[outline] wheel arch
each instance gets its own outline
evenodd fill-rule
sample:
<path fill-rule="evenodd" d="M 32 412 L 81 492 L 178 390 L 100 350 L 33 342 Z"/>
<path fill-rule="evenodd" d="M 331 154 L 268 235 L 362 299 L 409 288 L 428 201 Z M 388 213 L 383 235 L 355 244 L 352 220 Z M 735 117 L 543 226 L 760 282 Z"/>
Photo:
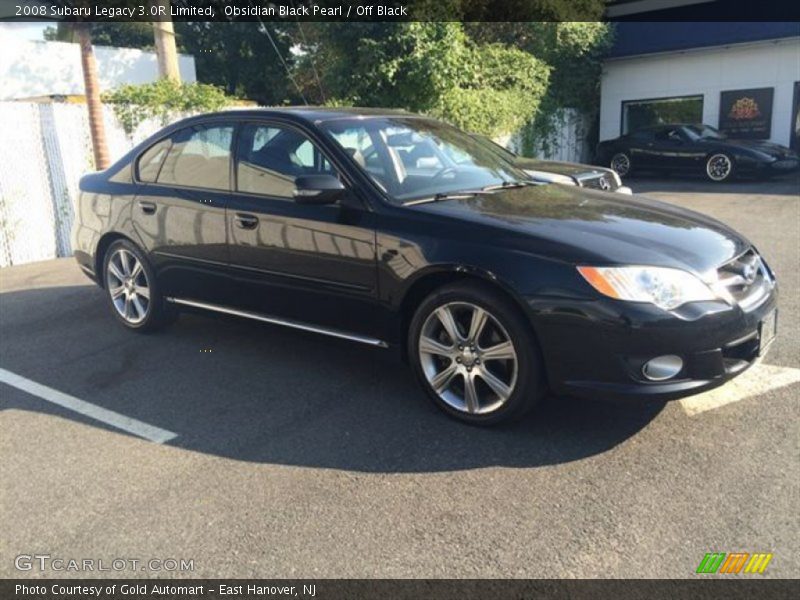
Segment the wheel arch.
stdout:
<path fill-rule="evenodd" d="M 458 265 L 450 265 L 428 270 L 418 275 L 408 287 L 399 303 L 400 329 L 399 335 L 401 356 L 406 362 L 408 354 L 408 331 L 416 309 L 423 300 L 435 290 L 453 283 L 474 282 L 484 286 L 502 295 L 515 307 L 527 325 L 537 345 L 540 355 L 544 358 L 538 334 L 525 308 L 524 300 L 507 284 L 498 278 L 494 274 L 483 269 Z"/>
<path fill-rule="evenodd" d="M 126 240 L 140 248 L 139 244 L 129 236 L 116 231 L 105 233 L 98 241 L 94 257 L 94 265 L 97 283 L 101 288 L 105 288 L 105 279 L 102 272 L 104 259 L 108 248 L 116 241 L 122 239 Z"/>

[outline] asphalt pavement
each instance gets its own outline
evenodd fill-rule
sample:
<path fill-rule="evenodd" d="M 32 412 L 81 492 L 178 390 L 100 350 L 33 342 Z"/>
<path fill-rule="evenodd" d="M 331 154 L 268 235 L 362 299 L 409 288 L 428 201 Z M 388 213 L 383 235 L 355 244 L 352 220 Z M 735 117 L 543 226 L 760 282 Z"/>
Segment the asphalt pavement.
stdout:
<path fill-rule="evenodd" d="M 752 383 L 704 410 L 689 410 L 682 402 L 620 405 L 552 398 L 522 423 L 491 429 L 468 427 L 441 415 L 415 386 L 410 371 L 386 351 L 252 322 L 210 315 L 185 315 L 168 330 L 152 335 L 131 334 L 114 322 L 101 294 L 68 258 L 0 270 L 0 369 L 40 386 L 38 395 L 0 382 L 0 512 L 0 577 L 122 576 L 263 577 L 692 577 L 706 552 L 770 552 L 774 557 L 762 577 L 800 577 L 800 384 L 791 382 L 800 365 L 800 186 L 796 177 L 777 181 L 713 185 L 700 181 L 630 180 L 634 190 L 712 215 L 749 236 L 779 275 L 781 288 L 779 336 Z M 192 560 L 193 570 L 128 569 L 118 572 L 19 571 L 17 556 L 36 554 L 66 559 Z M 91 406 L 168 433 L 158 443 L 96 419 Z M 68 408 L 52 399 L 69 398 L 85 403 Z"/>

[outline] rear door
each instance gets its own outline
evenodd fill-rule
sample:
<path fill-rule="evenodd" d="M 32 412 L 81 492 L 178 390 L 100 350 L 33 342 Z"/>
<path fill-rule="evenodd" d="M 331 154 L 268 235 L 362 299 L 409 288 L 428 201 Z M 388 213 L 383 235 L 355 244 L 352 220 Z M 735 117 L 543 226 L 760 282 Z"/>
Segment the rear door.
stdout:
<path fill-rule="evenodd" d="M 369 335 L 376 330 L 376 253 L 373 215 L 351 189 L 347 201 L 329 205 L 297 204 L 293 198 L 295 177 L 317 173 L 343 176 L 309 135 L 292 124 L 276 121 L 242 123 L 238 136 L 235 175 L 236 189 L 228 206 L 227 217 L 231 270 L 236 276 L 239 293 L 238 305 L 263 314 L 319 325 L 334 329 Z"/>
<path fill-rule="evenodd" d="M 139 238 L 150 254 L 165 295 L 211 301 L 223 301 L 228 286 L 227 267 L 228 255 L 225 213 L 230 196 L 230 180 L 234 126 L 230 121 L 194 125 L 180 130 L 152 146 L 139 157 L 136 170 L 139 192 L 133 206 L 132 222 Z"/>

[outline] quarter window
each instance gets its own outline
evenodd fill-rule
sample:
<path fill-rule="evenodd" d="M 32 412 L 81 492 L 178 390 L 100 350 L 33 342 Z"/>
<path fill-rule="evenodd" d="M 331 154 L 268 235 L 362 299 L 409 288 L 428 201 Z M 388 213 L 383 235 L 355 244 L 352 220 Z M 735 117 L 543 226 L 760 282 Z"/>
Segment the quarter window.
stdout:
<path fill-rule="evenodd" d="M 144 152 L 139 159 L 137 175 L 139 180 L 143 182 L 155 182 L 158 176 L 161 165 L 171 145 L 171 141 L 167 139 L 157 143 Z"/>
<path fill-rule="evenodd" d="M 303 175 L 318 174 L 337 175 L 336 171 L 322 152 L 306 137 L 294 129 L 271 125 L 248 124 L 242 127 L 239 137 L 236 172 L 238 191 L 259 194 L 281 198 L 293 198 L 296 178 Z"/>
<path fill-rule="evenodd" d="M 223 190 L 230 190 L 230 172 L 231 150 L 233 135 L 233 126 L 195 126 L 178 132 L 173 138 L 171 147 L 157 177 L 158 183 Z"/>

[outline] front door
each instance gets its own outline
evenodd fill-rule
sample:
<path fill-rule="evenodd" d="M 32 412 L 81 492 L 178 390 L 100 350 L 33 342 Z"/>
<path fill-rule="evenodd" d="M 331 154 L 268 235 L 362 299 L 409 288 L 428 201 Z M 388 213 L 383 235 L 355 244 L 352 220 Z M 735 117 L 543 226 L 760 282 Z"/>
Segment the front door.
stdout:
<path fill-rule="evenodd" d="M 699 155 L 693 143 L 685 135 L 679 127 L 667 127 L 656 130 L 649 158 L 650 162 L 649 167 L 658 169 L 682 171 L 690 168 L 695 164 L 697 155 L 702 157 L 702 151 Z"/>
<path fill-rule="evenodd" d="M 226 218 L 229 238 L 231 271 L 237 279 L 240 291 L 240 307 L 262 314 L 364 335 L 374 335 L 378 321 L 377 308 L 375 235 L 372 214 L 352 195 L 348 202 L 325 205 L 300 204 L 294 201 L 294 178 L 308 174 L 326 174 L 340 176 L 329 160 L 305 134 L 288 124 L 259 122 L 240 125 L 235 173 L 236 189 L 228 206 Z"/>

